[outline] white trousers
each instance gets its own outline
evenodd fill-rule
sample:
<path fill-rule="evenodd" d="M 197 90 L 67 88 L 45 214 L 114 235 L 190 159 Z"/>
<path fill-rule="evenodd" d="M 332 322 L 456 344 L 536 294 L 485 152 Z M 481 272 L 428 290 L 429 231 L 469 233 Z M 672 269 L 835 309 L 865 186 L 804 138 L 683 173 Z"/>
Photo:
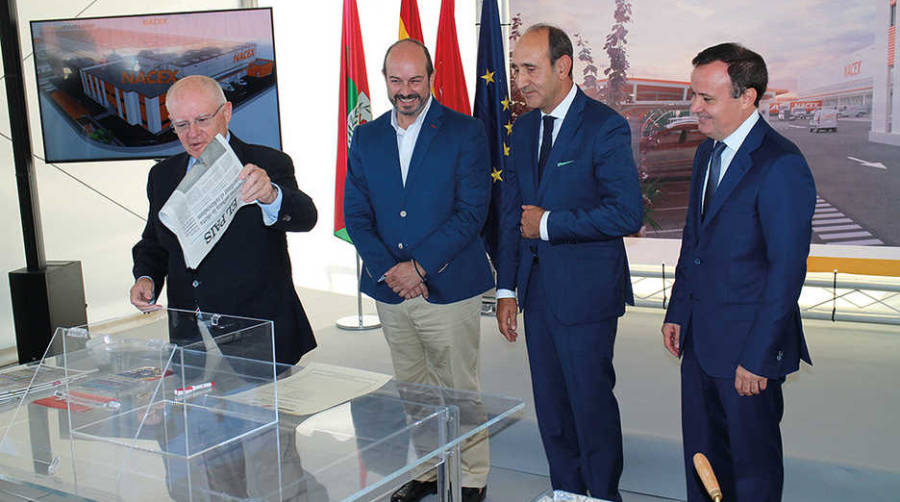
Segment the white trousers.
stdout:
<path fill-rule="evenodd" d="M 395 305 L 376 301 L 376 306 L 386 340 L 390 348 L 396 378 L 401 381 L 462 390 L 481 392 L 479 369 L 481 294 L 461 301 L 449 304 L 431 304 L 420 296 Z M 489 468 L 489 444 L 486 433 L 479 433 L 463 443 L 461 455 L 461 483 L 463 487 L 481 487 L 486 485 Z M 431 472 L 422 481 L 433 479 L 435 473 Z"/>

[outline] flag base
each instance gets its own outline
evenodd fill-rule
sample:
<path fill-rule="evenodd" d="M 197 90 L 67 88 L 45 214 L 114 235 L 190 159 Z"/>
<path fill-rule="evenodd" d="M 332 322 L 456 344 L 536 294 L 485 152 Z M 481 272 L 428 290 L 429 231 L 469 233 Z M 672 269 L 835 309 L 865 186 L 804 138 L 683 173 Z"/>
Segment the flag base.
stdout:
<path fill-rule="evenodd" d="M 351 331 L 363 331 L 381 328 L 380 320 L 377 315 L 352 315 L 350 316 L 342 317 L 336 321 L 336 325 L 339 329 Z"/>

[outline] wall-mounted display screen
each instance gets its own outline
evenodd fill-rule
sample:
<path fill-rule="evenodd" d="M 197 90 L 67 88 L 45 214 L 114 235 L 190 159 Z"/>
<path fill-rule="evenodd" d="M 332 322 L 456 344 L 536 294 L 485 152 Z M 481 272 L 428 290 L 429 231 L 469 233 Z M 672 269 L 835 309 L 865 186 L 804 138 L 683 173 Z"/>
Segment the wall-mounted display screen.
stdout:
<path fill-rule="evenodd" d="M 230 129 L 245 142 L 281 148 L 281 142 L 272 15 L 271 8 L 250 9 L 32 21 L 31 26 L 45 157 L 47 162 L 63 162 L 163 158 L 183 151 L 171 125 L 165 105 L 166 90 L 177 80 L 190 75 L 205 75 L 217 79 L 234 108 Z"/>

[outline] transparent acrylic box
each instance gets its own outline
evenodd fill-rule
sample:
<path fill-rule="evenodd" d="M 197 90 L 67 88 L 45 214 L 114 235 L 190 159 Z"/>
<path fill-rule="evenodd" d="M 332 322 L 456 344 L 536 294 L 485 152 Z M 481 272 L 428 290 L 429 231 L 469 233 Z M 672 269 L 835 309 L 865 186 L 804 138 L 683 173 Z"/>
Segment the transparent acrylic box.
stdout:
<path fill-rule="evenodd" d="M 152 314 L 58 331 L 41 364 L 20 366 L 0 375 L 0 491 L 37 499 L 50 494 L 100 500 L 272 500 L 326 501 L 376 500 L 430 469 L 438 469 L 439 500 L 459 500 L 459 462 L 461 452 L 506 425 L 523 404 L 520 399 L 396 382 L 387 375 L 316 363 L 294 366 L 275 364 L 272 322 L 169 309 Z M 19 378 L 21 392 L 2 384 Z"/>
<path fill-rule="evenodd" d="M 242 487 L 233 487 L 245 446 L 278 439 L 277 392 L 255 393 L 256 389 L 273 388 L 276 374 L 272 322 L 260 320 L 169 309 L 134 318 L 57 330 L 46 354 L 39 364 L 17 368 L 19 382 L 32 377 L 23 388 L 15 389 L 12 377 L 0 400 L 0 470 L 7 479 L 44 486 L 94 499 L 153 499 L 200 500 L 236 496 L 241 498 L 276 493 L 280 487 L 279 472 L 252 479 L 254 495 L 248 494 L 243 472 L 239 475 Z M 278 448 L 270 449 L 269 465 L 278 468 Z"/>

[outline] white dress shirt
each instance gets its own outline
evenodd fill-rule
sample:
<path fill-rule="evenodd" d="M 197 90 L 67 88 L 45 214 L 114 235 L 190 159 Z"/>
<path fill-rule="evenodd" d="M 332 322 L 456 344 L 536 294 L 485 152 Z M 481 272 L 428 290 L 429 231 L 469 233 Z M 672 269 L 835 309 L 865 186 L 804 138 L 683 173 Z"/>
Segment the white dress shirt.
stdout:
<path fill-rule="evenodd" d="M 540 152 L 543 136 L 543 118 L 548 115 L 554 117 L 552 137 L 554 145 L 566 115 L 574 99 L 577 92 L 577 86 L 573 84 L 569 92 L 560 104 L 548 114 L 541 112 L 541 124 L 538 139 L 537 151 Z M 550 211 L 545 211 L 542 216 L 540 223 L 540 236 L 542 240 L 549 241 L 548 222 Z"/>
<path fill-rule="evenodd" d="M 760 118 L 758 112 L 754 112 L 734 131 L 722 141 L 726 145 L 721 154 L 721 167 L 718 182 L 716 186 L 721 183 L 726 171 L 738 150 L 752 129 Z M 705 189 L 708 183 L 709 172 L 708 163 L 704 178 L 703 191 L 701 191 L 701 209 L 705 203 Z"/>
<path fill-rule="evenodd" d="M 396 131 L 402 181 L 404 187 L 408 175 L 411 159 L 419 133 L 432 101 L 430 94 L 425 106 L 416 118 L 416 120 L 405 129 L 399 126 L 397 119 L 397 112 L 395 107 L 391 112 L 391 125 Z"/>
<path fill-rule="evenodd" d="M 408 175 L 411 159 L 422 125 L 430 107 L 432 99 L 430 94 L 424 107 L 416 118 L 416 120 L 405 129 L 399 126 L 397 119 L 397 112 L 395 107 L 391 112 L 391 125 L 395 130 L 397 137 L 398 152 L 400 164 L 402 183 L 404 187 Z M 385 277 L 383 274 L 378 280 L 378 282 L 384 281 Z"/>
<path fill-rule="evenodd" d="M 553 142 L 555 145 L 559 131 L 577 92 L 577 87 L 574 83 L 564 99 L 549 113 L 545 113 L 541 112 L 541 120 L 538 137 L 537 148 L 537 152 L 540 152 L 543 136 L 543 117 L 549 115 L 554 117 L 552 137 Z M 549 241 L 548 222 L 550 211 L 545 210 L 540 221 L 540 236 L 542 240 Z M 506 289 L 498 289 L 496 293 L 497 299 L 506 298 L 515 298 L 516 294 L 512 290 Z"/>

